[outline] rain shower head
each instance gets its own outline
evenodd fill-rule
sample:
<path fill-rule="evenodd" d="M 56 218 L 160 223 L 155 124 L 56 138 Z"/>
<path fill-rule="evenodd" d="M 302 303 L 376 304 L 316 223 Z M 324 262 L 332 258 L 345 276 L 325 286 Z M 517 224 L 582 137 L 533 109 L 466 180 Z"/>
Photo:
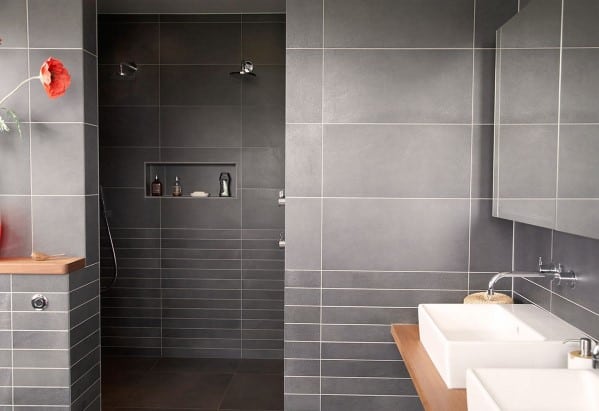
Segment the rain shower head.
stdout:
<path fill-rule="evenodd" d="M 241 62 L 241 67 L 239 72 L 236 71 L 230 72 L 230 75 L 237 76 L 251 76 L 256 77 L 256 75 L 253 71 L 254 67 L 252 62 L 248 60 L 245 60 Z"/>
<path fill-rule="evenodd" d="M 121 62 L 118 66 L 118 70 L 112 77 L 116 79 L 121 79 L 126 80 L 134 79 L 136 74 L 138 71 L 137 63 L 133 62 Z"/>

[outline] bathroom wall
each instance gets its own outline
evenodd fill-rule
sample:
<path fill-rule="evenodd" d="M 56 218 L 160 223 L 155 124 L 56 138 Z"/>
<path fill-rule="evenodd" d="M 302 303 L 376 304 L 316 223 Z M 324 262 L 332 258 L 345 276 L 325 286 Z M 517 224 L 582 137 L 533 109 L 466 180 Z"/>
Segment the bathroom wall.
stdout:
<path fill-rule="evenodd" d="M 28 84 L 2 105 L 16 111 L 21 121 L 22 138 L 15 131 L 0 135 L 0 212 L 2 220 L 1 257 L 27 256 L 34 250 L 52 254 L 59 253 L 86 258 L 86 268 L 69 276 L 30 277 L 26 276 L 3 276 L 2 282 L 3 297 L 2 316 L 9 315 L 8 323 L 3 322 L 3 334 L 15 329 L 11 343 L 15 355 L 10 356 L 10 347 L 3 346 L 0 368 L 12 370 L 13 381 L 1 384 L 11 387 L 14 410 L 47 406 L 53 409 L 99 409 L 99 350 L 98 175 L 96 42 L 96 4 L 94 0 L 61 0 L 50 2 L 43 0 L 3 0 L 0 16 L 0 65 L 2 69 L 0 80 L 0 96 L 4 96 L 26 77 L 38 75 L 41 64 L 50 56 L 62 60 L 72 76 L 71 86 L 65 96 L 50 101 L 37 79 Z M 27 302 L 34 292 L 47 292 L 52 308 L 48 311 L 32 313 Z M 69 306 L 69 295 L 76 295 L 80 305 Z M 2 406 L 12 406 L 3 396 Z M 30 330 L 30 336 L 17 330 Z M 74 330 L 69 341 L 69 327 Z"/>
<path fill-rule="evenodd" d="M 590 142 L 595 137 L 599 101 L 596 97 L 599 78 L 596 67 L 599 56 L 597 48 L 599 41 L 593 21 L 589 16 L 597 15 L 599 7 L 595 0 L 565 0 L 563 4 L 563 29 L 560 71 L 561 89 L 559 96 L 559 114 L 561 122 L 558 142 L 561 167 L 557 170 L 560 197 L 580 197 L 581 187 L 593 187 L 593 179 L 568 179 L 568 172 L 573 169 L 578 170 L 594 162 L 583 157 L 596 158 Z M 599 260 L 597 256 L 599 241 L 518 223 L 515 232 L 515 269 L 535 269 L 535 256 L 542 256 L 545 261 L 561 262 L 567 270 L 573 270 L 577 275 L 578 281 L 573 289 L 566 284 L 560 285 L 546 281 L 533 281 L 526 279 L 514 280 L 514 293 L 518 300 L 537 304 L 578 327 L 595 338 L 599 338 L 599 302 L 596 295 L 599 290 Z M 581 220 L 562 217 L 568 215 L 568 199 L 558 203 L 558 211 L 561 215 L 558 226 L 578 232 L 592 232 L 594 207 L 580 209 L 575 215 Z M 577 200 L 580 205 L 586 202 Z"/>
<path fill-rule="evenodd" d="M 112 355 L 187 357 L 281 358 L 283 345 L 283 251 L 278 249 L 277 243 L 284 226 L 284 209 L 277 207 L 278 191 L 284 186 L 284 16 L 276 14 L 178 15 L 107 15 L 99 15 L 100 109 L 100 180 L 105 192 L 109 219 L 115 236 L 120 273 L 116 286 L 102 297 L 102 342 L 104 354 Z M 145 198 L 144 162 L 164 162 L 223 162 L 236 164 L 233 184 L 236 188 L 234 198 L 218 199 L 218 167 L 207 188 L 194 179 L 182 178 L 184 195 L 196 190 L 210 191 L 213 199 L 174 198 L 170 197 L 172 181 L 164 181 L 165 198 Z M 228 75 L 232 71 L 239 71 L 242 58 L 253 60 L 257 77 L 243 79 Z M 133 79 L 117 80 L 118 63 L 136 62 L 140 70 Z M 106 281 L 113 269 L 108 243 L 102 242 L 102 270 Z"/>
<path fill-rule="evenodd" d="M 513 222 L 491 218 L 492 161 L 495 30 L 517 12 L 518 1 L 481 0 L 429 1 L 391 0 L 287 0 L 286 178 L 287 202 L 286 212 L 285 377 L 286 410 L 418 410 L 422 407 L 389 332 L 389 323 L 416 323 L 418 303 L 458 303 L 470 292 L 483 289 L 493 273 L 512 268 Z M 499 288 L 511 290 L 511 280 L 504 280 Z"/>

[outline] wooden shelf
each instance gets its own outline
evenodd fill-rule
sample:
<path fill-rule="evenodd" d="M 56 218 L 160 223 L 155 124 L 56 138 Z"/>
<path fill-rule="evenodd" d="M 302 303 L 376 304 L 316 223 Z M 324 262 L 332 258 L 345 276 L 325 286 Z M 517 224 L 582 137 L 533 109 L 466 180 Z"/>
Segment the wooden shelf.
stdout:
<path fill-rule="evenodd" d="M 14 258 L 0 258 L 0 274 L 15 274 L 58 275 L 67 274 L 85 267 L 85 259 L 78 257 L 55 258 L 44 261 L 35 261 L 28 257 L 16 257 Z"/>
<path fill-rule="evenodd" d="M 448 389 L 442 378 L 439 374 L 423 346 L 420 341 L 418 325 L 408 324 L 393 324 L 391 327 L 391 333 L 402 356 L 403 360 L 415 386 L 417 392 L 426 411 L 467 411 L 466 389 Z"/>

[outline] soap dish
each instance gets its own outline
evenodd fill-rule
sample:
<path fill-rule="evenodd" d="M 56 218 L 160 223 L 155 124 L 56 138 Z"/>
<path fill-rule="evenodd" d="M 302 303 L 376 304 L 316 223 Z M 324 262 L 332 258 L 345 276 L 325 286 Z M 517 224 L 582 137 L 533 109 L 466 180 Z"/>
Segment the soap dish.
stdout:
<path fill-rule="evenodd" d="M 211 193 L 200 191 L 196 191 L 191 193 L 190 192 L 190 196 L 196 198 L 205 198 L 209 196 L 210 194 Z"/>

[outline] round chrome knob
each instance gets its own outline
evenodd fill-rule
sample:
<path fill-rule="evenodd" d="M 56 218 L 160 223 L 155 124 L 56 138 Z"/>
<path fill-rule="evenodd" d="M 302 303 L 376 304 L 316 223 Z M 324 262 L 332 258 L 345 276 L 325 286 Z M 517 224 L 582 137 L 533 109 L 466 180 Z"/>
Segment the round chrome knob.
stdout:
<path fill-rule="evenodd" d="M 32 297 L 31 302 L 32 307 L 37 311 L 41 311 L 46 309 L 48 305 L 48 300 L 44 295 L 40 294 L 37 294 Z"/>

